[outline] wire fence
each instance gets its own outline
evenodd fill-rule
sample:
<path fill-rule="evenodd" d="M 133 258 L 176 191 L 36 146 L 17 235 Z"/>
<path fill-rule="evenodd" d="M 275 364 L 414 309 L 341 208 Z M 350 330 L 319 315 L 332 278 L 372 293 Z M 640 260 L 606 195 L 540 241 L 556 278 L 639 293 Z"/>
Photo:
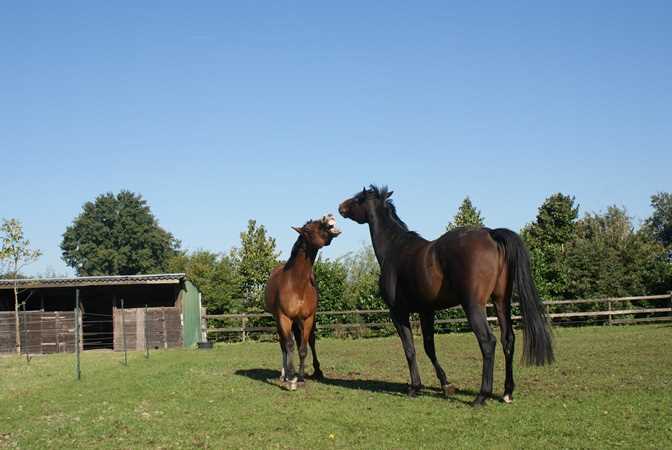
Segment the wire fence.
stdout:
<path fill-rule="evenodd" d="M 179 311 L 171 307 L 125 309 L 122 300 L 120 308 L 113 308 L 112 314 L 81 312 L 78 303 L 72 312 L 24 311 L 19 311 L 19 325 L 17 329 L 15 312 L 0 312 L 0 351 L 24 354 L 28 364 L 33 355 L 65 352 L 74 353 L 76 379 L 81 377 L 81 350 L 104 348 L 124 353 L 122 364 L 128 365 L 127 351 L 143 351 L 145 359 L 150 357 L 150 350 L 182 346 L 182 326 Z M 544 302 L 550 320 L 557 326 L 596 324 L 615 325 L 637 323 L 655 323 L 672 321 L 672 293 L 666 295 L 553 301 Z M 336 336 L 376 336 L 394 334 L 394 328 L 389 318 L 389 310 L 374 309 L 368 310 L 320 311 L 316 314 L 318 334 Z M 275 339 L 275 320 L 270 314 L 257 312 L 237 314 L 202 314 L 203 335 L 208 340 L 233 341 L 251 339 Z M 464 331 L 469 329 L 469 324 L 460 307 L 437 313 L 436 332 Z M 521 318 L 518 306 L 515 302 L 512 309 L 514 322 L 519 325 Z M 417 317 L 413 317 L 412 323 L 417 333 L 420 329 Z M 488 321 L 497 322 L 490 305 Z"/>
<path fill-rule="evenodd" d="M 556 326 L 597 325 L 603 324 L 608 325 L 672 321 L 672 293 L 662 295 L 550 301 L 544 302 L 549 320 Z M 387 309 L 367 310 L 317 311 L 317 334 L 340 337 L 345 336 L 361 337 L 389 335 L 396 333 Z M 244 341 L 248 339 L 274 339 L 276 329 L 275 320 L 271 314 L 260 312 L 235 314 L 203 314 L 203 328 L 207 330 L 207 339 L 218 341 Z M 462 308 L 454 308 L 437 312 L 435 324 L 436 332 L 467 331 L 470 327 Z M 522 319 L 518 303 L 512 303 L 513 322 L 518 325 Z M 497 320 L 492 304 L 487 306 L 488 322 L 496 324 Z M 419 330 L 419 318 L 413 314 L 412 324 L 416 331 Z"/>
<path fill-rule="evenodd" d="M 122 298 L 120 308 L 113 307 L 112 314 L 89 312 L 81 312 L 79 301 L 79 290 L 76 290 L 75 307 L 73 311 L 25 311 L 25 302 L 20 311 L 0 312 L 0 353 L 19 353 L 25 356 L 28 364 L 34 355 L 66 352 L 74 354 L 76 379 L 81 379 L 81 350 L 106 349 L 123 352 L 123 364 L 128 365 L 127 351 L 132 350 L 144 350 L 144 358 L 149 358 L 151 349 L 169 348 L 182 345 L 182 331 L 181 316 L 177 308 L 173 307 L 134 308 L 126 309 Z"/>

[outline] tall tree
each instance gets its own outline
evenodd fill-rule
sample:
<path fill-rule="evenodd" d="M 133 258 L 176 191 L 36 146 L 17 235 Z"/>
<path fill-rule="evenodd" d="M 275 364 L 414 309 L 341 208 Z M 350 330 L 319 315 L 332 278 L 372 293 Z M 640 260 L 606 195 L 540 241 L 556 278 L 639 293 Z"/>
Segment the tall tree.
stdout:
<path fill-rule="evenodd" d="M 7 274 L 13 281 L 13 291 L 15 303 L 15 322 L 16 350 L 19 354 L 21 350 L 21 339 L 19 315 L 19 294 L 18 281 L 21 269 L 27 265 L 37 260 L 41 254 L 40 250 L 30 248 L 30 241 L 25 239 L 23 229 L 21 222 L 15 219 L 4 219 L 0 228 L 0 238 L 2 242 L 2 246 L 0 249 L 0 261 L 6 268 Z"/>
<path fill-rule="evenodd" d="M 533 269 L 536 284 L 543 298 L 565 298 L 568 294 L 568 279 L 565 261 L 567 248 L 567 244 L 575 238 L 576 232 L 576 223 L 579 207 L 575 203 L 574 197 L 557 193 L 547 198 L 540 207 L 535 221 L 524 228 L 521 233 L 531 253 Z"/>
<path fill-rule="evenodd" d="M 357 309 L 376 309 L 385 307 L 379 288 L 380 268 L 373 249 L 372 245 L 366 245 L 358 251 L 345 257 L 343 261 L 344 266 L 347 272 L 346 285 L 346 289 L 344 293 L 344 300 L 348 306 Z"/>
<path fill-rule="evenodd" d="M 247 230 L 240 233 L 241 247 L 232 250 L 232 255 L 237 265 L 238 273 L 241 278 L 241 290 L 247 307 L 261 308 L 263 304 L 262 300 L 263 288 L 273 268 L 278 265 L 279 252 L 276 251 L 276 240 L 268 235 L 264 225 L 257 226 L 256 220 L 249 219 Z"/>
<path fill-rule="evenodd" d="M 468 195 L 462 202 L 456 214 L 451 222 L 446 226 L 447 231 L 462 227 L 471 228 L 476 228 L 484 226 L 484 220 L 479 209 L 474 207 Z"/>
<path fill-rule="evenodd" d="M 146 202 L 140 195 L 125 190 L 116 195 L 109 193 L 98 196 L 94 202 L 88 202 L 83 205 L 83 211 L 74 219 L 73 224 L 66 229 L 60 246 L 63 252 L 63 259 L 67 264 L 75 269 L 80 276 L 93 275 L 130 275 L 142 273 L 155 273 L 165 271 L 170 258 L 175 255 L 180 245 L 173 235 L 160 227 Z"/>
<path fill-rule="evenodd" d="M 184 272 L 187 276 L 199 289 L 203 296 L 203 303 L 209 313 L 214 314 L 231 313 L 239 311 L 241 306 L 240 280 L 233 259 L 230 255 L 224 255 L 204 250 L 198 250 L 191 253 L 182 253 L 172 258 L 168 265 L 169 272 Z"/>
<path fill-rule="evenodd" d="M 651 196 L 651 205 L 654 210 L 651 217 L 646 220 L 645 225 L 646 229 L 651 233 L 653 237 L 670 251 L 672 257 L 672 193 L 660 192 Z"/>
<path fill-rule="evenodd" d="M 669 265 L 666 261 L 666 256 L 664 247 L 643 230 L 635 231 L 631 219 L 625 210 L 611 205 L 605 214 L 588 214 L 577 223 L 577 239 L 568 245 L 567 262 L 570 295 L 575 298 L 640 295 L 648 293 L 657 293 L 664 289 L 664 284 L 668 274 Z"/>
<path fill-rule="evenodd" d="M 319 296 L 319 309 L 324 310 L 342 310 L 347 308 L 344 296 L 346 289 L 347 270 L 344 264 L 339 260 L 332 260 L 324 258 L 320 255 L 314 265 L 314 269 Z M 327 323 L 335 319 L 330 316 L 317 316 L 318 323 Z"/>

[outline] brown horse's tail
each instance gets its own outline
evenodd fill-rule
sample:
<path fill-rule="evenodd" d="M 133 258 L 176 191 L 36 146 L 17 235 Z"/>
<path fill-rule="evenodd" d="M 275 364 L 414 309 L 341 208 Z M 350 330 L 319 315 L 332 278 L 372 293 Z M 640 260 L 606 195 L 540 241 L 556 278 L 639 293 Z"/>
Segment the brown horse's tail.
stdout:
<path fill-rule="evenodd" d="M 490 231 L 492 237 L 504 246 L 506 254 L 510 278 L 515 284 L 522 314 L 524 331 L 524 343 L 523 360 L 526 364 L 539 366 L 551 363 L 555 361 L 552 339 L 544 307 L 536 289 L 531 273 L 529 254 L 520 236 L 509 229 L 496 229 Z"/>

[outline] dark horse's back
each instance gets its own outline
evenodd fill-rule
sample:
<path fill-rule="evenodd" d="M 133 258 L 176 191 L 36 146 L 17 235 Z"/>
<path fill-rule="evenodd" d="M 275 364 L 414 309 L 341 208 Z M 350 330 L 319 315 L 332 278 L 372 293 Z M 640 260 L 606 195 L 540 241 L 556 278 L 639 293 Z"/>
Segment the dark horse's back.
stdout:
<path fill-rule="evenodd" d="M 402 271 L 400 278 L 402 282 L 401 291 L 405 296 L 411 311 L 438 310 L 460 305 L 478 304 L 482 309 L 493 298 L 498 307 L 510 308 L 511 297 L 515 287 L 519 299 L 525 333 L 524 360 L 531 364 L 542 365 L 554 361 L 554 355 L 544 307 L 535 287 L 531 272 L 529 254 L 521 238 L 517 233 L 505 228 L 492 229 L 484 228 L 460 228 L 449 231 L 434 241 L 427 241 L 419 237 L 408 243 L 407 252 L 400 254 L 399 267 Z"/>
<path fill-rule="evenodd" d="M 416 297 L 422 305 L 416 305 L 421 309 L 426 308 L 437 310 L 453 307 L 462 304 L 467 296 L 473 300 L 486 301 L 495 287 L 496 280 L 502 273 L 505 257 L 500 251 L 500 246 L 491 234 L 492 230 L 485 228 L 459 228 L 447 232 L 434 241 L 427 241 L 419 237 L 406 245 L 399 259 L 401 272 L 402 290 L 409 297 Z"/>

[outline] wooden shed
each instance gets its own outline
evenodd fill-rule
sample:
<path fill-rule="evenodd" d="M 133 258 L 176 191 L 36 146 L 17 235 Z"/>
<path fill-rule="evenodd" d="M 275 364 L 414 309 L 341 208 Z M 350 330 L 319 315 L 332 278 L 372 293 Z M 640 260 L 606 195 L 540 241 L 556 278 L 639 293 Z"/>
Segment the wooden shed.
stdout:
<path fill-rule="evenodd" d="M 19 316 L 18 339 L 14 308 L 14 280 L 0 280 L 0 353 L 16 352 L 18 340 L 24 352 L 37 353 L 71 352 L 75 349 L 75 312 L 76 296 L 79 291 L 80 313 L 80 346 L 83 350 L 94 349 L 123 349 L 124 341 L 128 349 L 144 349 L 147 344 L 150 348 L 191 347 L 202 339 L 201 322 L 201 294 L 183 273 L 122 276 L 102 276 L 42 279 L 22 279 L 15 281 L 19 291 L 19 301 L 22 306 Z"/>

